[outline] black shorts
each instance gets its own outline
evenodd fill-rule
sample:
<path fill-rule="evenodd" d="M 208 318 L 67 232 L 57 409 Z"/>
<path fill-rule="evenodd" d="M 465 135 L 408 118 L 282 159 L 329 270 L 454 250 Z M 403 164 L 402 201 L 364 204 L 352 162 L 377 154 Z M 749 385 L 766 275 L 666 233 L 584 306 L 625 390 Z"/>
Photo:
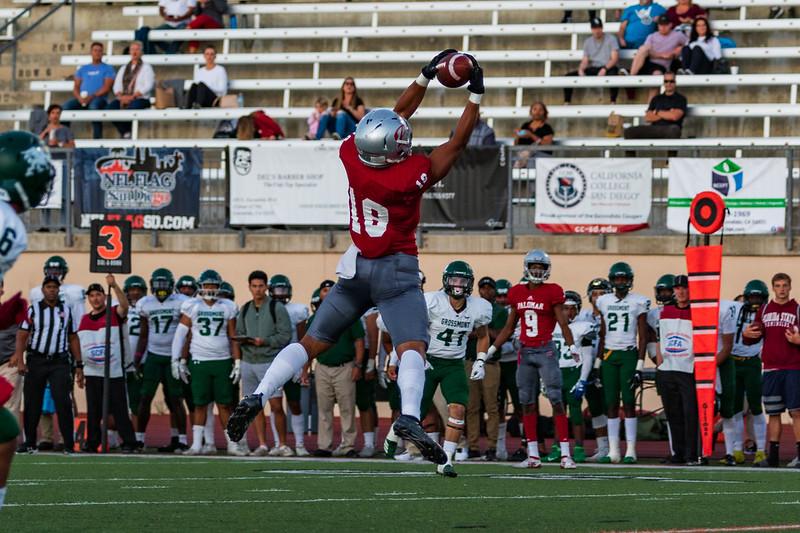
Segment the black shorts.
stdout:
<path fill-rule="evenodd" d="M 778 415 L 782 413 L 786 410 L 790 412 L 800 410 L 800 370 L 772 370 L 763 373 L 763 400 L 766 414 L 771 415 Z"/>

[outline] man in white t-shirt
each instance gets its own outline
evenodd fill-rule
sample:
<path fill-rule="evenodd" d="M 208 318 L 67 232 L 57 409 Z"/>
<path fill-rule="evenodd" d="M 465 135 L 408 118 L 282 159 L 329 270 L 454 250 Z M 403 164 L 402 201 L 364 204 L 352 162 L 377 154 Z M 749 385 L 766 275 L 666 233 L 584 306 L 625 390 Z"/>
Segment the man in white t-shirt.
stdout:
<path fill-rule="evenodd" d="M 184 29 L 191 18 L 196 6 L 196 0 L 159 0 L 159 14 L 164 20 L 163 24 L 155 28 L 161 30 L 180 29 Z M 181 45 L 181 41 L 153 41 L 154 45 L 165 53 L 170 54 L 174 54 L 178 52 Z"/>

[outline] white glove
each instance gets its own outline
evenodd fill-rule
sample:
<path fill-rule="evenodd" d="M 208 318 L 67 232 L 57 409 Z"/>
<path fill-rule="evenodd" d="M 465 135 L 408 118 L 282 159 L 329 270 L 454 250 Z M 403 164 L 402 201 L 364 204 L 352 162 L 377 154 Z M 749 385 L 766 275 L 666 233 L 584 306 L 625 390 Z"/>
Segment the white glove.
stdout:
<path fill-rule="evenodd" d="M 189 383 L 189 376 L 191 375 L 185 360 L 182 359 L 178 360 L 173 360 L 171 363 L 171 367 L 172 375 L 174 379 L 182 381 L 187 384 Z"/>
<path fill-rule="evenodd" d="M 572 356 L 576 363 L 581 363 L 582 358 L 581 355 L 580 349 L 574 344 L 573 344 L 569 346 L 569 351 L 571 356 Z"/>
<path fill-rule="evenodd" d="M 380 371 L 379 371 L 377 375 L 377 379 L 378 383 L 381 388 L 386 389 L 388 388 L 389 380 L 386 372 L 382 370 Z"/>
<path fill-rule="evenodd" d="M 241 379 L 241 367 L 240 369 L 241 360 L 237 359 L 234 362 L 234 366 L 229 376 L 233 384 L 238 384 Z"/>
<path fill-rule="evenodd" d="M 478 358 L 473 365 L 472 371 L 470 375 L 470 380 L 480 380 L 484 379 L 485 375 L 484 361 Z"/>

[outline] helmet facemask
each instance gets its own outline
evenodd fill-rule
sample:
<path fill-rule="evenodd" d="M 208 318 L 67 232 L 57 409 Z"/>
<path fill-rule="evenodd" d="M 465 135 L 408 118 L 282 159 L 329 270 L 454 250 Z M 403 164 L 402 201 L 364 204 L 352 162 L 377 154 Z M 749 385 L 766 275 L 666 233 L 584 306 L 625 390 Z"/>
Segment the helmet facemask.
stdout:
<path fill-rule="evenodd" d="M 469 277 L 458 275 L 447 275 L 445 278 L 444 289 L 445 293 L 457 300 L 464 299 L 472 293 L 473 283 L 473 279 Z"/>
<path fill-rule="evenodd" d="M 160 302 L 165 301 L 173 291 L 173 287 L 169 280 L 161 278 L 157 279 L 151 280 L 151 288 L 152 292 Z"/>
<path fill-rule="evenodd" d="M 535 284 L 541 284 L 549 278 L 551 270 L 551 265 L 546 263 L 527 263 L 524 275 L 526 280 Z"/>
<path fill-rule="evenodd" d="M 204 300 L 215 301 L 219 298 L 219 284 L 213 283 L 205 283 L 200 286 L 198 293 L 199 297 Z"/>
<path fill-rule="evenodd" d="M 277 286 L 270 287 L 269 291 L 272 298 L 283 303 L 287 303 L 291 297 L 291 292 L 290 288 L 286 286 L 281 285 Z"/>

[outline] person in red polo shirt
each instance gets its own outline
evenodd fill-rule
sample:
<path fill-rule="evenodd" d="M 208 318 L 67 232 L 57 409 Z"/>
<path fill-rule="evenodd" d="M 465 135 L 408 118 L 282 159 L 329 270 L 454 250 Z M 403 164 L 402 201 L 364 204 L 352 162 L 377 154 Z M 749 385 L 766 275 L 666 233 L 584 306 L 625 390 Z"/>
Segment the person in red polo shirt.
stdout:
<path fill-rule="evenodd" d="M 763 338 L 762 358 L 763 362 L 763 398 L 766 412 L 769 417 L 768 427 L 769 451 L 766 464 L 757 463 L 757 466 L 779 467 L 779 443 L 781 435 L 781 415 L 787 409 L 792 419 L 797 449 L 797 457 L 788 465 L 800 469 L 800 385 L 800 304 L 791 297 L 791 277 L 784 273 L 776 273 L 772 279 L 773 299 L 759 309 L 754 322 L 743 331 L 745 343 L 753 344 Z"/>

